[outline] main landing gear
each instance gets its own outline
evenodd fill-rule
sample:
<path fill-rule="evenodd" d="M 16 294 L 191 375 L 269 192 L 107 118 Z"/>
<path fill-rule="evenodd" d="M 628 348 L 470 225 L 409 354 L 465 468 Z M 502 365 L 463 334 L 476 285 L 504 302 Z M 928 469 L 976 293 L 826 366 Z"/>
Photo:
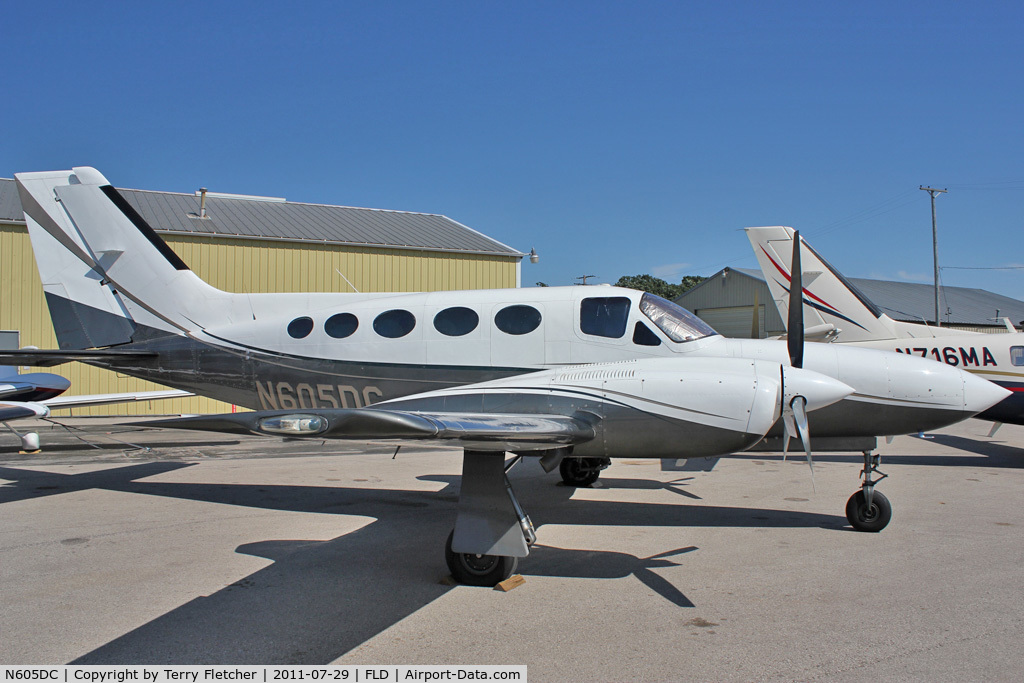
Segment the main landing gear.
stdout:
<path fill-rule="evenodd" d="M 585 487 L 589 486 L 598 480 L 601 471 L 610 466 L 611 460 L 607 458 L 590 458 L 564 457 L 558 467 L 564 485 L 576 487 Z"/>
<path fill-rule="evenodd" d="M 461 486 L 455 527 L 445 543 L 445 559 L 454 579 L 460 583 L 478 586 L 493 586 L 514 574 L 520 558 L 526 557 L 536 538 L 534 526 L 519 504 L 506 473 L 523 458 L 517 454 L 506 465 L 504 452 L 473 451 L 465 450 Z M 541 460 L 542 467 L 549 472 L 558 464 L 562 478 L 566 485 L 578 487 L 588 486 L 597 480 L 601 471 L 610 465 L 610 458 L 565 458 L 563 453 L 556 453 L 555 457 Z"/>
<path fill-rule="evenodd" d="M 468 451 L 464 453 L 462 480 L 455 527 L 445 543 L 445 559 L 454 579 L 460 583 L 478 586 L 493 586 L 511 576 L 516 570 L 519 558 L 527 556 L 531 545 L 537 540 L 533 524 L 520 505 L 506 474 L 523 458 L 517 455 L 506 465 L 503 452 Z"/>
<path fill-rule="evenodd" d="M 452 549 L 454 529 L 447 538 L 445 549 L 445 560 L 454 579 L 461 584 L 467 585 L 491 587 L 510 577 L 517 570 L 519 557 L 471 553 L 456 553 Z"/>
<path fill-rule="evenodd" d="M 864 465 L 861 475 L 863 481 L 861 490 L 856 492 L 849 500 L 846 507 L 846 514 L 849 521 L 856 530 L 864 532 L 878 532 L 885 528 L 891 519 L 892 509 L 887 497 L 880 492 L 874 490 L 875 485 L 888 476 L 879 470 L 880 456 L 869 451 L 864 451 Z M 879 475 L 876 479 L 871 479 L 873 474 Z"/>

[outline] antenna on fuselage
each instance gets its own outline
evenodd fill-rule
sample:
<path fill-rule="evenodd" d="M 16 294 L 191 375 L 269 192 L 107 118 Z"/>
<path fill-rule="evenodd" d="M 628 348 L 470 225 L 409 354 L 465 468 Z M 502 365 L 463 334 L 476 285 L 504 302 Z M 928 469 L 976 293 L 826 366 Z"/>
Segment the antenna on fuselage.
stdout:
<path fill-rule="evenodd" d="M 359 291 L 348 279 L 338 268 L 335 268 L 336 273 L 344 279 L 346 283 L 350 286 L 355 293 L 360 293 Z"/>

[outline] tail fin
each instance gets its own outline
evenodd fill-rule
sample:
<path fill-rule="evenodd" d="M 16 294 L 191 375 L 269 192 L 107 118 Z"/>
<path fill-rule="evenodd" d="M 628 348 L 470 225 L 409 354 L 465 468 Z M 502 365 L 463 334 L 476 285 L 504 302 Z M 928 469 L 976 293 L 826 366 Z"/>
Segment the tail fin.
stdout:
<path fill-rule="evenodd" d="M 185 332 L 226 318 L 223 304 L 233 296 L 211 287 L 195 275 L 105 178 L 94 168 L 81 167 L 68 171 L 16 174 L 19 192 L 48 306 L 61 349 L 84 349 L 129 343 L 139 324 L 171 332 Z"/>
<path fill-rule="evenodd" d="M 895 322 L 887 316 L 806 243 L 802 239 L 801 256 L 803 264 L 803 288 L 802 297 L 806 336 L 845 342 L 896 338 Z M 794 230 L 788 226 L 745 228 L 772 296 L 783 320 L 787 319 L 790 296 L 791 267 Z"/>

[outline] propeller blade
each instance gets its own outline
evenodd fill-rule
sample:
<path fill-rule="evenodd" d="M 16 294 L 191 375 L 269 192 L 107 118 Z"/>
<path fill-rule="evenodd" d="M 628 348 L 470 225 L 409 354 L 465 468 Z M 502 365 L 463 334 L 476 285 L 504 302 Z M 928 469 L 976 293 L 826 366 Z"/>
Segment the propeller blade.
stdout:
<path fill-rule="evenodd" d="M 787 346 L 792 366 L 798 368 L 802 367 L 803 361 L 804 332 L 803 309 L 801 252 L 799 231 L 795 231 L 793 252 L 791 266 L 790 292 L 787 327 Z"/>
<path fill-rule="evenodd" d="M 854 392 L 853 388 L 835 379 L 813 371 L 792 366 L 780 365 L 781 381 L 779 386 L 780 402 L 780 416 L 783 422 L 786 441 L 784 450 L 788 448 L 789 438 L 798 437 L 802 442 L 811 471 L 812 486 L 814 486 L 813 460 L 808 423 L 808 411 L 820 409 L 833 404 Z"/>
<path fill-rule="evenodd" d="M 783 413 L 784 436 L 783 451 L 783 461 L 785 462 L 787 458 L 790 439 L 797 436 L 797 431 L 793 416 L 792 411 L 787 409 Z"/>
<path fill-rule="evenodd" d="M 791 403 L 794 421 L 805 451 L 812 478 L 812 488 L 816 489 L 814 484 L 813 459 L 810 444 L 810 438 L 806 408 L 806 399 L 802 396 L 795 396 Z"/>

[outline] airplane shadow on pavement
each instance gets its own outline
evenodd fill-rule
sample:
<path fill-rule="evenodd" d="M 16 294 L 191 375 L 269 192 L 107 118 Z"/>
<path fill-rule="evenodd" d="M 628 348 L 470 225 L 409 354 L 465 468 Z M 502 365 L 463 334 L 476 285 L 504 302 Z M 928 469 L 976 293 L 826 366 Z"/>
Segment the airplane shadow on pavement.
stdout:
<path fill-rule="evenodd" d="M 884 442 L 880 442 L 876 453 L 881 453 L 881 464 L 883 471 L 886 465 L 911 465 L 937 467 L 978 467 L 1019 469 L 1024 468 L 1024 450 L 1017 447 L 947 434 L 937 434 L 926 437 L 930 441 L 953 449 L 949 453 L 887 454 Z M 813 457 L 815 463 L 849 463 L 851 467 L 851 482 L 856 483 L 857 472 L 863 461 L 862 453 L 824 452 L 814 452 Z M 745 452 L 729 456 L 735 460 L 745 460 L 782 461 L 782 454 L 777 452 Z M 806 465 L 804 452 L 791 450 L 787 459 Z"/>
<path fill-rule="evenodd" d="M 1001 443 L 996 439 L 985 440 L 974 439 L 948 434 L 936 434 L 931 437 L 935 442 L 947 447 L 970 453 L 975 453 L 975 456 L 964 456 L 972 459 L 980 466 L 995 467 L 1024 468 L 1024 452 L 1021 448 Z M 978 462 L 979 458 L 984 462 Z"/>
<path fill-rule="evenodd" d="M 191 465 L 179 462 L 151 462 L 71 475 L 0 466 L 0 477 L 14 482 L 0 487 L 0 504 L 93 488 L 265 509 L 366 516 L 377 520 L 357 530 L 327 541 L 270 540 L 239 546 L 236 551 L 269 559 L 274 563 L 208 596 L 196 598 L 76 659 L 73 664 L 146 664 L 263 663 L 323 664 L 334 660 L 454 589 L 442 581 L 448 574 L 441 546 L 454 522 L 459 477 L 433 474 L 419 478 L 447 484 L 440 492 L 317 486 L 236 485 L 139 481 Z M 710 506 L 690 503 L 693 494 L 682 494 L 677 504 L 571 500 L 574 488 L 559 486 L 537 466 L 520 467 L 511 476 L 525 508 L 540 524 L 622 526 L 706 527 L 819 527 L 839 529 L 847 523 L 843 517 L 790 511 Z M 618 552 L 561 548 L 543 545 L 543 529 L 540 542 L 518 568 L 524 575 L 595 579 L 635 578 L 680 608 L 694 606 L 685 594 L 656 571 L 680 564 L 697 548 L 684 545 L 644 558 Z M 608 488 L 677 489 L 680 482 L 608 479 Z"/>

